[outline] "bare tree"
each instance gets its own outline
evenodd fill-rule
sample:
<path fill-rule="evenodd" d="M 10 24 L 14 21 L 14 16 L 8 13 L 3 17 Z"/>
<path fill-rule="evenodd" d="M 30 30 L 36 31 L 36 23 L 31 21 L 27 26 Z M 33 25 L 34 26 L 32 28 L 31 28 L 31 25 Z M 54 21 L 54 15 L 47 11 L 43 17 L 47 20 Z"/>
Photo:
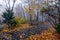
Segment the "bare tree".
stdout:
<path fill-rule="evenodd" d="M 5 0 L 6 8 L 4 9 L 10 9 L 11 5 L 11 3 L 10 5 L 11 1 L 13 1 L 12 10 L 11 8 L 12 12 L 16 1 L 17 0 Z"/>

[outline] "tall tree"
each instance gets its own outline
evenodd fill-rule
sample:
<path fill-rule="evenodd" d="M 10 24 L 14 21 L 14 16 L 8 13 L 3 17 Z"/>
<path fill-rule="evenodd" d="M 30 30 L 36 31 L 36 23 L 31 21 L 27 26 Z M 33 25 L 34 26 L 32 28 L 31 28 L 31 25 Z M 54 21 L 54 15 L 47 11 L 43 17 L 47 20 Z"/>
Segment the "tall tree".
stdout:
<path fill-rule="evenodd" d="M 26 10 L 25 11 L 29 13 L 30 17 L 30 22 L 34 17 L 32 16 L 36 15 L 36 20 L 38 21 L 39 14 L 40 4 L 41 3 L 36 3 L 36 0 L 30 0 L 32 1 L 28 4 L 29 6 L 30 7 L 25 7 Z M 36 10 L 36 11 L 35 12 L 35 10 Z M 36 12 L 38 13 L 35 13 Z"/>
<path fill-rule="evenodd" d="M 14 0 L 13 1 L 13 5 L 11 10 L 10 5 L 10 0 L 5 0 L 6 5 L 8 8 L 7 7 L 5 13 L 4 11 L 2 16 L 4 19 L 5 17 L 4 22 L 9 25 L 10 23 L 11 26 L 15 24 L 17 23 L 13 20 L 11 19 L 14 19 L 14 12 L 13 11 L 14 5 L 16 1 Z"/>
<path fill-rule="evenodd" d="M 28 14 L 29 12 L 30 17 L 30 21 L 32 21 L 32 16 L 34 13 L 34 8 L 35 10 L 34 6 L 34 2 L 32 1 L 33 2 L 29 3 L 29 7 L 25 7 L 25 10 Z"/>
<path fill-rule="evenodd" d="M 58 20 L 58 23 L 55 28 L 58 33 L 60 34 L 60 0 L 58 0 L 58 4 L 57 2 L 56 7 L 57 8 L 59 13 L 58 18 L 59 16 Z"/>
<path fill-rule="evenodd" d="M 6 8 L 4 9 L 9 9 L 13 11 L 13 10 L 16 0 L 5 0 Z M 12 8 L 11 6 L 11 2 L 13 1 Z"/>

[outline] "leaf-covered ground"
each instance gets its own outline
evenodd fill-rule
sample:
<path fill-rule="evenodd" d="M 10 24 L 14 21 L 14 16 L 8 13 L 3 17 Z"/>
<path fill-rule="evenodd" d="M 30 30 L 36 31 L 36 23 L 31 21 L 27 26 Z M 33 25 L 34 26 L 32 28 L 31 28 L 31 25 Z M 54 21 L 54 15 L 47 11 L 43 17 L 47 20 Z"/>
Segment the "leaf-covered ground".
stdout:
<path fill-rule="evenodd" d="M 60 35 L 58 34 L 57 34 L 56 30 L 52 27 L 50 28 L 49 29 L 44 31 L 40 34 L 33 35 L 29 36 L 30 37 L 25 40 L 60 40 Z"/>
<path fill-rule="evenodd" d="M 60 35 L 58 34 L 57 34 L 56 30 L 52 27 L 47 27 L 50 26 L 46 24 L 48 23 L 44 23 L 43 26 L 41 22 L 40 25 L 34 25 L 26 24 L 22 24 L 18 27 L 14 28 L 14 30 L 12 29 L 8 29 L 8 27 L 5 28 L 1 31 L 0 36 L 0 40 L 60 40 L 59 37 L 60 39 Z"/>

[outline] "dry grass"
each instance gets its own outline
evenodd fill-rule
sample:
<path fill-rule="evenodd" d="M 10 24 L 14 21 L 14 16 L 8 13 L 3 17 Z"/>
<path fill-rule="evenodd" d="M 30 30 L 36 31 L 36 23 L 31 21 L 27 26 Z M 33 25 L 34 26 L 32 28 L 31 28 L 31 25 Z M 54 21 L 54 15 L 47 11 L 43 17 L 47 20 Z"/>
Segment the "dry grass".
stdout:
<path fill-rule="evenodd" d="M 3 32 L 12 32 L 16 30 L 16 31 L 20 31 L 18 30 L 26 28 L 30 28 L 33 27 L 28 24 L 21 24 L 20 26 L 16 26 L 12 28 L 13 29 L 8 28 L 7 24 L 2 31 Z"/>

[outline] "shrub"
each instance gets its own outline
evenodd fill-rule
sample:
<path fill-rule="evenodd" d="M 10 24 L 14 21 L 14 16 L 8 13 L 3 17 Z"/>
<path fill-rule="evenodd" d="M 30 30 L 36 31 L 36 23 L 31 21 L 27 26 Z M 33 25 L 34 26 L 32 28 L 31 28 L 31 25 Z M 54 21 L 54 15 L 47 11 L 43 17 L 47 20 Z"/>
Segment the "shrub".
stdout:
<path fill-rule="evenodd" d="M 12 26 L 16 26 L 17 22 L 16 21 L 12 19 L 12 20 L 9 21 L 9 24 Z"/>
<path fill-rule="evenodd" d="M 60 33 L 60 15 L 59 13 L 59 17 L 58 21 L 59 23 L 54 27 L 59 35 Z"/>
<path fill-rule="evenodd" d="M 60 24 L 59 24 L 54 27 L 59 35 L 60 33 Z"/>
<path fill-rule="evenodd" d="M 49 9 L 49 7 L 45 8 L 43 7 L 41 10 L 42 13 L 47 12 Z"/>
<path fill-rule="evenodd" d="M 4 18 L 3 22 L 7 24 L 9 27 L 12 26 L 16 26 L 16 21 L 14 19 L 14 12 L 12 10 L 6 9 L 5 13 L 4 11 L 2 17 Z"/>
<path fill-rule="evenodd" d="M 23 24 L 27 22 L 29 20 L 23 19 L 25 18 L 15 17 L 14 19 L 17 23 L 17 25 Z"/>
<path fill-rule="evenodd" d="M 5 13 L 4 11 L 2 16 L 5 20 L 3 21 L 8 24 L 10 20 L 14 18 L 14 15 L 13 11 L 12 11 L 8 9 L 7 11 L 6 9 Z"/>

